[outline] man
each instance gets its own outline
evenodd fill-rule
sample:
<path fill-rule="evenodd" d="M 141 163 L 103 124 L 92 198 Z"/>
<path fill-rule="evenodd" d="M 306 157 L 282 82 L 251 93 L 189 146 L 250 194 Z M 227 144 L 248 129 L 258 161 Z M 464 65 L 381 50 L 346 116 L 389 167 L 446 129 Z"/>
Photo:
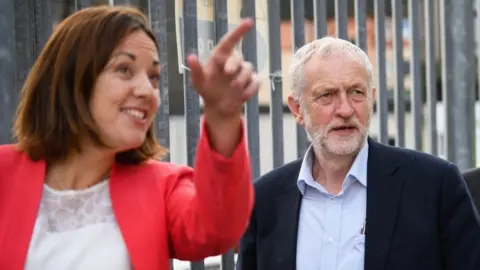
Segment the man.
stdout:
<path fill-rule="evenodd" d="M 368 138 L 367 133 L 375 99 L 372 65 L 364 52 L 351 43 L 337 38 L 326 37 L 303 46 L 294 54 L 290 71 L 293 92 L 288 99 L 288 105 L 297 122 L 304 127 L 311 140 L 311 146 L 303 158 L 276 169 L 255 181 L 256 199 L 249 227 L 240 243 L 238 270 L 354 270 L 358 269 L 377 270 L 435 270 L 439 269 L 458 270 L 480 270 L 480 224 L 463 180 L 456 166 L 446 161 L 420 152 L 383 145 Z"/>
<path fill-rule="evenodd" d="M 464 178 L 466 182 L 472 197 L 477 209 L 480 209 L 480 168 L 475 168 L 465 171 L 463 174 L 463 178 Z"/>

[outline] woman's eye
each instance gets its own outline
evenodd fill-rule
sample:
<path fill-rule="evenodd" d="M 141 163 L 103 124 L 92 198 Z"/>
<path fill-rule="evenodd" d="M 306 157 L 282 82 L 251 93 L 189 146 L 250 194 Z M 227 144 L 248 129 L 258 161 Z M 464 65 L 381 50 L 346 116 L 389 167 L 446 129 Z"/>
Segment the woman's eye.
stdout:
<path fill-rule="evenodd" d="M 155 74 L 150 76 L 150 80 L 155 81 L 159 81 L 160 79 L 160 75 L 159 74 Z"/>
<path fill-rule="evenodd" d="M 120 66 L 116 68 L 116 71 L 123 74 L 129 74 L 131 73 L 131 69 L 127 66 Z"/>

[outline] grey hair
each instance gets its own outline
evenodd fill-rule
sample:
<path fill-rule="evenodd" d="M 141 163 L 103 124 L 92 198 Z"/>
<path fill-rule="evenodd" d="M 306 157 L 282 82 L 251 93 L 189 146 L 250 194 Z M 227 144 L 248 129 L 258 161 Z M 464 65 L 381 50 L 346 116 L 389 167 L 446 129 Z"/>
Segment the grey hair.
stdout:
<path fill-rule="evenodd" d="M 295 52 L 291 60 L 289 71 L 289 74 L 291 82 L 291 88 L 293 95 L 297 100 L 300 98 L 306 83 L 306 80 L 304 70 L 304 66 L 315 52 L 319 52 L 322 58 L 333 54 L 334 53 L 345 52 L 359 60 L 364 67 L 368 75 L 367 85 L 370 93 L 373 86 L 373 67 L 366 53 L 356 45 L 346 40 L 334 37 L 327 36 L 313 41 L 304 45 Z"/>

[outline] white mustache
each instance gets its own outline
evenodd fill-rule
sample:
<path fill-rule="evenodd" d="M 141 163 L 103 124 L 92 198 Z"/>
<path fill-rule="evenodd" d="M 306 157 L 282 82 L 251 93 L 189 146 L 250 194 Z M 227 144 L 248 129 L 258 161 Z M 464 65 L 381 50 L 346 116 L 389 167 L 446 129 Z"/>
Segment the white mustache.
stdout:
<path fill-rule="evenodd" d="M 354 128 L 359 129 L 359 128 L 361 125 L 358 119 L 353 119 L 349 121 L 344 123 L 330 123 L 327 127 L 327 131 L 330 131 L 334 129 L 343 128 Z"/>

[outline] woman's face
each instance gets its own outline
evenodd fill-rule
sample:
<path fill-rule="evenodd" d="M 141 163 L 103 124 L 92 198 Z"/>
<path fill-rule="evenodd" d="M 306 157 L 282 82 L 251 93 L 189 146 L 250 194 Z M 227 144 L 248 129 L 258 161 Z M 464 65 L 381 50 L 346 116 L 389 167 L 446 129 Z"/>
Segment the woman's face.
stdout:
<path fill-rule="evenodd" d="M 109 61 L 104 69 L 95 82 L 92 97 L 90 101 L 90 108 L 93 119 L 98 127 L 101 141 L 118 152 L 125 151 L 140 147 L 145 140 L 147 131 L 152 123 L 160 102 L 158 86 L 158 81 L 160 74 L 160 66 L 156 44 L 142 31 L 135 31 L 128 35 L 117 47 L 113 52 Z"/>

